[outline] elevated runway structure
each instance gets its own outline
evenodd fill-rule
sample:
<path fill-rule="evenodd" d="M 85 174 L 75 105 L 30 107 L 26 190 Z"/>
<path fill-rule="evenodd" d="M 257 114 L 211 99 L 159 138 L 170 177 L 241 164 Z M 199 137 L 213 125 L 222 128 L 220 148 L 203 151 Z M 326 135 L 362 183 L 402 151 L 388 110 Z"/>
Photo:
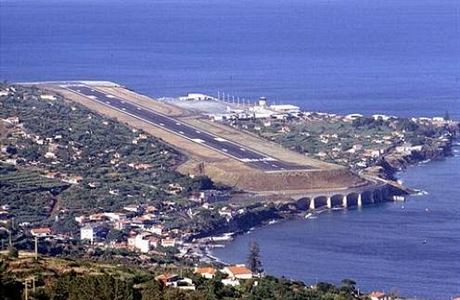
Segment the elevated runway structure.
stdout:
<path fill-rule="evenodd" d="M 137 93 L 115 83 L 103 81 L 67 81 L 63 82 L 45 82 L 21 83 L 28 85 L 35 85 L 54 93 L 60 94 L 66 99 L 86 106 L 92 110 L 115 118 L 135 128 L 139 128 L 156 137 L 162 139 L 173 147 L 185 154 L 187 159 L 176 168 L 182 174 L 205 175 L 218 182 L 238 188 L 252 197 L 274 197 L 282 202 L 286 199 L 294 200 L 309 208 L 343 206 L 357 206 L 387 198 L 388 194 L 387 183 L 368 179 L 354 173 L 345 167 L 316 160 L 284 148 L 277 144 L 248 133 L 206 119 L 192 110 L 184 109 Z"/>
<path fill-rule="evenodd" d="M 127 101 L 112 94 L 100 91 L 95 88 L 81 84 L 73 84 L 71 85 L 64 85 L 66 89 L 83 96 L 92 101 L 94 101 L 151 124 L 173 133 L 203 146 L 207 147 L 264 171 L 270 172 L 277 171 L 295 171 L 311 169 L 311 167 L 281 161 L 261 153 L 255 151 L 244 146 L 215 135 L 196 128 L 177 119 L 173 118 L 152 110 L 144 106 Z"/>

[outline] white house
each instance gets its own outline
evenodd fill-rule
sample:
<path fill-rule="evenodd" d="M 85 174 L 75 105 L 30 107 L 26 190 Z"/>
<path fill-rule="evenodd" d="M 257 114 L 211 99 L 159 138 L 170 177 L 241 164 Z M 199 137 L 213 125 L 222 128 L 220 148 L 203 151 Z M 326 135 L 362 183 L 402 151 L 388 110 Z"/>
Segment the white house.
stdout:
<path fill-rule="evenodd" d="M 215 275 L 217 271 L 215 268 L 211 267 L 200 267 L 202 268 L 196 267 L 194 271 L 194 273 L 199 275 L 207 279 L 212 279 Z"/>
<path fill-rule="evenodd" d="M 143 253 L 147 253 L 148 252 L 152 249 L 157 247 L 158 245 L 158 240 L 156 237 L 152 236 L 148 233 L 144 232 L 145 233 L 138 234 L 134 239 L 134 247 L 138 249 Z"/>
<path fill-rule="evenodd" d="M 30 232 L 33 236 L 38 237 L 45 237 L 51 235 L 51 228 L 47 227 L 43 228 L 34 228 L 30 230 Z"/>
<path fill-rule="evenodd" d="M 222 269 L 222 273 L 228 274 L 230 279 L 251 279 L 253 276 L 252 272 L 244 265 L 240 264 L 240 265 L 227 266 Z"/>
<path fill-rule="evenodd" d="M 161 246 L 164 247 L 175 247 L 176 243 L 176 240 L 172 238 L 165 238 L 161 240 Z"/>
<path fill-rule="evenodd" d="M 93 243 L 95 236 L 95 231 L 93 227 L 88 225 L 89 226 L 85 226 L 81 228 L 80 229 L 80 239 L 83 240 L 90 240 L 91 243 Z"/>

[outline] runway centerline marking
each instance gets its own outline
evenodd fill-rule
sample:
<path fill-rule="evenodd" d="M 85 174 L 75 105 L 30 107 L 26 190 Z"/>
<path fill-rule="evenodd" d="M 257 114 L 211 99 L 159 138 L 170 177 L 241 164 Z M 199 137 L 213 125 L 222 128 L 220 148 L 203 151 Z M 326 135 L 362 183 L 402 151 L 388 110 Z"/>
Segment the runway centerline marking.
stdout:
<path fill-rule="evenodd" d="M 227 140 L 223 138 L 219 137 L 214 137 L 214 140 L 221 142 L 227 142 Z"/>

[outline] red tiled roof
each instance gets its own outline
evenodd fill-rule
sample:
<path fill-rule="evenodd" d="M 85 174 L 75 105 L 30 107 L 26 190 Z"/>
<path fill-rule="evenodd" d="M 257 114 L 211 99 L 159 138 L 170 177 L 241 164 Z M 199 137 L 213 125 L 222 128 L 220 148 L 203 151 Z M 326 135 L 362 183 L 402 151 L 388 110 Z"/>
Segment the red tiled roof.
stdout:
<path fill-rule="evenodd" d="M 241 266 L 227 266 L 228 270 L 234 275 L 248 274 L 252 274 L 251 269 L 250 271 L 247 267 Z"/>
<path fill-rule="evenodd" d="M 216 273 L 216 269 L 212 267 L 204 267 L 200 268 L 196 268 L 196 271 L 195 269 L 194 273 L 203 274 L 207 273 L 211 274 L 215 274 Z"/>

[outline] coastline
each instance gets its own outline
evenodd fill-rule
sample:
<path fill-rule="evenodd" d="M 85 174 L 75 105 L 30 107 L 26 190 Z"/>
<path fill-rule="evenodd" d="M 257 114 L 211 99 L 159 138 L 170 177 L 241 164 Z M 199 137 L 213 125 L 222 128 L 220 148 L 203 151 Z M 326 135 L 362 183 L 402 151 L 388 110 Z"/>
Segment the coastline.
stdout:
<path fill-rule="evenodd" d="M 256 228 L 264 227 L 281 222 L 286 222 L 290 220 L 301 219 L 318 218 L 322 213 L 327 212 L 340 211 L 350 209 L 356 209 L 356 207 L 344 208 L 346 207 L 337 207 L 331 208 L 321 207 L 314 210 L 306 210 L 302 211 L 297 209 L 293 209 L 292 205 L 287 204 L 281 207 L 276 211 L 278 218 L 266 218 L 255 224 L 251 227 L 242 227 L 235 231 L 225 233 L 222 235 L 228 234 L 232 237 L 217 246 L 220 248 L 226 247 L 228 242 L 232 242 L 234 238 L 240 235 L 248 234 Z M 416 167 L 425 164 L 431 163 L 437 160 L 446 159 L 454 156 L 453 149 L 454 146 L 460 146 L 460 140 L 455 135 L 448 144 L 447 148 L 444 148 L 442 152 L 438 152 L 435 156 L 428 158 L 421 156 L 415 156 L 421 158 L 408 161 L 398 167 L 400 168 L 392 168 L 392 175 L 395 181 L 402 184 L 399 174 L 403 174 L 409 167 Z M 206 244 L 202 253 L 202 258 L 207 258 L 211 261 L 222 264 L 229 264 L 216 256 L 215 257 L 213 250 L 215 248 Z M 414 187 L 410 188 L 411 193 L 408 195 L 415 196 L 420 196 L 428 194 L 425 190 Z M 212 239 L 216 237 L 215 235 L 211 234 L 201 237 L 201 239 Z M 218 235 L 221 234 L 221 230 L 217 231 Z M 205 259 L 203 260 L 209 262 L 209 260 Z"/>

